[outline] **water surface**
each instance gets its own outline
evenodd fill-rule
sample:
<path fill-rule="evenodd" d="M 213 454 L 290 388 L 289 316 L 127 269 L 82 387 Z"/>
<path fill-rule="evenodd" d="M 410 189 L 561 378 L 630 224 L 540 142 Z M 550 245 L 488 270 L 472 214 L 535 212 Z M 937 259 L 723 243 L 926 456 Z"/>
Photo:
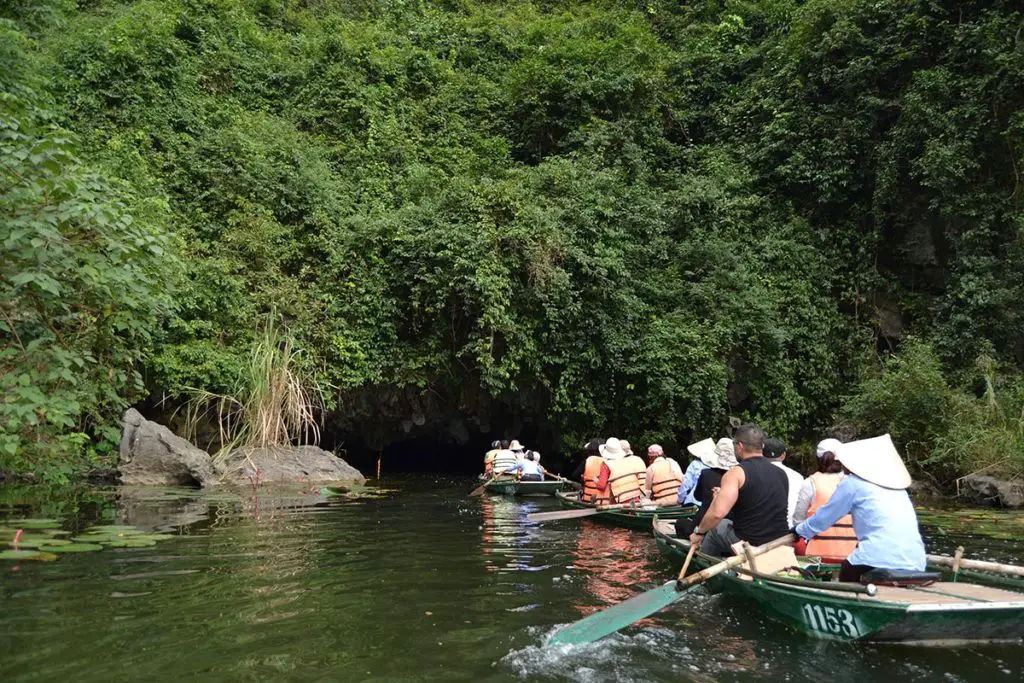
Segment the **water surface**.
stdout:
<path fill-rule="evenodd" d="M 897 678 L 902 681 L 1020 681 L 1024 659 L 1023 646 L 989 646 L 951 650 L 833 644 L 800 635 L 723 596 L 695 593 L 650 620 L 593 645 L 562 651 L 539 647 L 553 628 L 665 581 L 671 574 L 648 535 L 580 520 L 535 525 L 524 522 L 527 512 L 555 507 L 550 499 L 466 498 L 470 480 L 419 478 L 384 483 L 393 490 L 374 497 L 325 501 L 314 495 L 165 493 L 103 492 L 71 505 L 0 506 L 0 516 L 33 514 L 62 515 L 69 530 L 107 519 L 180 535 L 151 548 L 119 549 L 62 557 L 57 562 L 0 563 L 0 681 L 214 680 L 219 681 L 807 681 L 836 683 Z M 1013 540 L 967 538 L 974 553 L 1013 561 L 1020 548 Z M 966 539 L 945 528 L 929 541 L 932 549 L 945 551 Z"/>

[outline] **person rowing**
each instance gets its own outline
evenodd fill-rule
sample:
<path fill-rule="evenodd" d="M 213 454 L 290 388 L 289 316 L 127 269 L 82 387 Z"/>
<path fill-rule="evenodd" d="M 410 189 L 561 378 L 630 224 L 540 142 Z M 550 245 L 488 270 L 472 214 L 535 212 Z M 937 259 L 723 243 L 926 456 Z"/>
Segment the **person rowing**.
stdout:
<path fill-rule="evenodd" d="M 688 537 L 699 524 L 707 513 L 724 476 L 728 471 L 737 465 L 732 438 L 725 437 L 716 442 L 709 438 L 688 446 L 688 451 L 695 455 L 704 466 L 699 475 L 690 498 L 701 507 L 692 518 L 680 517 L 676 522 L 676 530 L 679 537 Z M 683 500 L 681 491 L 678 499 Z"/>
<path fill-rule="evenodd" d="M 790 529 L 787 524 L 788 480 L 786 475 L 763 456 L 764 432 L 758 425 L 747 424 L 736 427 L 732 438 L 736 458 L 739 464 L 723 475 L 720 488 L 701 522 L 689 537 L 690 542 L 707 554 L 719 556 L 733 555 L 732 544 L 746 540 L 753 545 L 761 545 L 786 535 Z"/>
<path fill-rule="evenodd" d="M 494 460 L 501 446 L 501 442 L 498 440 L 494 440 L 491 445 L 491 449 L 485 454 L 484 461 L 484 472 L 485 476 L 490 477 L 493 471 Z"/>
<path fill-rule="evenodd" d="M 857 582 L 863 574 L 875 569 L 882 569 L 921 572 L 926 568 L 926 554 L 915 510 L 906 489 L 911 485 L 911 478 L 889 435 L 831 446 L 846 475 L 836 487 L 829 500 L 810 517 L 792 530 L 795 534 L 810 541 L 831 529 L 846 515 L 852 515 L 853 528 L 858 541 L 855 549 L 842 563 L 839 575 L 839 581 Z"/>

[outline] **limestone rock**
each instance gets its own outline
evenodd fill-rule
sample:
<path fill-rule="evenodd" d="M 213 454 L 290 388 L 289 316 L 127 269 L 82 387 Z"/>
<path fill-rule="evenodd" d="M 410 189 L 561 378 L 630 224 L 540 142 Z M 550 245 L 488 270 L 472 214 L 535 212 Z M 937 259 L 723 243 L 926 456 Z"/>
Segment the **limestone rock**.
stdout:
<path fill-rule="evenodd" d="M 960 496 L 971 502 L 986 505 L 1017 508 L 1024 507 L 1024 482 L 1017 480 L 1007 481 L 984 475 L 970 475 L 960 481 Z"/>
<path fill-rule="evenodd" d="M 360 472 L 335 455 L 316 446 L 308 446 L 243 449 L 230 452 L 222 463 L 218 464 L 217 469 L 221 482 L 227 484 L 249 484 L 254 468 L 258 468 L 260 483 L 335 483 L 358 485 L 365 483 L 366 479 Z"/>
<path fill-rule="evenodd" d="M 147 420 L 133 408 L 124 413 L 119 463 L 120 480 L 122 484 L 157 486 L 182 485 L 192 485 L 207 486 L 216 481 L 210 455 L 177 435 L 163 425 Z"/>

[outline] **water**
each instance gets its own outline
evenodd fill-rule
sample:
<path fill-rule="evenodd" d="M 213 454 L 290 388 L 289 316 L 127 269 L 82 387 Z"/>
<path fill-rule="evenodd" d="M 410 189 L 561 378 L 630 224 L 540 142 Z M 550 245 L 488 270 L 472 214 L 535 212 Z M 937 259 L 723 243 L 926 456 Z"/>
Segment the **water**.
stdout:
<path fill-rule="evenodd" d="M 0 563 L 0 680 L 17 682 L 142 680 L 291 681 L 815 681 L 846 682 L 897 678 L 902 681 L 1011 681 L 1022 679 L 1024 646 L 990 646 L 955 650 L 834 644 L 803 637 L 724 597 L 696 593 L 648 621 L 590 646 L 560 652 L 539 647 L 553 628 L 665 581 L 670 575 L 652 540 L 642 533 L 600 526 L 586 519 L 532 526 L 523 520 L 527 512 L 555 507 L 553 500 L 468 499 L 469 480 L 415 479 L 387 485 L 399 489 L 376 498 L 323 502 L 312 496 L 164 494 L 99 494 L 65 507 L 0 508 L 0 514 L 65 514 L 68 529 L 106 518 L 152 530 L 173 530 L 181 536 L 149 548 L 121 549 L 65 556 L 53 563 Z M 1003 540 L 983 543 L 989 556 L 1013 560 L 1016 544 Z M 937 539 L 941 551 L 960 541 L 948 534 Z"/>

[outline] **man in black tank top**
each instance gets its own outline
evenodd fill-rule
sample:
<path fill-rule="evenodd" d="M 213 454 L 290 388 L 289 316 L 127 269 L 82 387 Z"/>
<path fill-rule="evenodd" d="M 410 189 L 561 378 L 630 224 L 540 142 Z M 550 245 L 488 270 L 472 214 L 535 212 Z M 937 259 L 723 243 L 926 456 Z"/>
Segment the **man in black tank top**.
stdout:
<path fill-rule="evenodd" d="M 784 472 L 763 457 L 764 433 L 757 425 L 747 424 L 737 428 L 733 434 L 734 448 L 739 465 L 729 470 L 722 478 L 721 487 L 697 528 L 690 537 L 690 542 L 699 545 L 704 553 L 720 556 L 732 555 L 732 543 L 747 541 L 754 545 L 760 545 L 786 535 L 790 531 L 787 524 L 788 480 Z"/>

